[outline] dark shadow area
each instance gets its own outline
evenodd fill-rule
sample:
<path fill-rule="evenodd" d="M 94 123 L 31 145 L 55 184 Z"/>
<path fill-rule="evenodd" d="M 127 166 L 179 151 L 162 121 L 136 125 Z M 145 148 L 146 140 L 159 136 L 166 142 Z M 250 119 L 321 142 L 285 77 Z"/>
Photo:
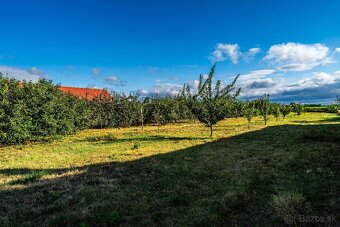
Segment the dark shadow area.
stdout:
<path fill-rule="evenodd" d="M 0 226 L 113 226 L 117 225 L 142 226 L 158 225 L 165 226 L 185 226 L 189 225 L 210 226 L 228 226 L 232 225 L 249 226 L 257 225 L 266 226 L 282 225 L 285 223 L 282 214 L 288 212 L 289 215 L 314 215 L 326 217 L 340 213 L 338 192 L 340 188 L 339 177 L 339 157 L 340 145 L 339 141 L 318 141 L 304 138 L 306 134 L 316 130 L 321 130 L 326 133 L 340 132 L 340 125 L 284 125 L 271 127 L 180 150 L 123 163 L 117 162 L 95 164 L 76 168 L 52 169 L 47 170 L 49 174 L 76 173 L 72 175 L 62 176 L 52 179 L 39 180 L 26 184 L 24 189 L 0 190 Z M 5 175 L 28 174 L 42 169 L 2 169 L 0 173 Z M 170 139 L 160 137 L 154 139 Z"/>

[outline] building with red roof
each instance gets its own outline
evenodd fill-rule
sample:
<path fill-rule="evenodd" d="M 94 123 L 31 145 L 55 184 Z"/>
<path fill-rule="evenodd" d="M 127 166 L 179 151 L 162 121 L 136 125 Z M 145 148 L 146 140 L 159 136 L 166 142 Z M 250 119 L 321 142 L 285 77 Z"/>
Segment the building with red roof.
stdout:
<path fill-rule="evenodd" d="M 82 99 L 92 100 L 96 98 L 99 98 L 110 99 L 111 97 L 110 93 L 105 89 L 84 88 L 74 87 L 73 87 L 59 86 L 59 90 L 65 93 L 69 93 L 73 95 Z"/>

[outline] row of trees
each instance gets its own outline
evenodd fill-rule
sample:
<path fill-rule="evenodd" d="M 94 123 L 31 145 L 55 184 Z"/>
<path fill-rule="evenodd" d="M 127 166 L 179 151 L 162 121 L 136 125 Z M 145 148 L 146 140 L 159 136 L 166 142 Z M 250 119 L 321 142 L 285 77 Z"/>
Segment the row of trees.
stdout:
<path fill-rule="evenodd" d="M 42 79 L 35 83 L 29 82 L 21 82 L 14 79 L 2 77 L 0 72 L 0 144 L 10 144 L 49 139 L 61 135 L 70 134 L 82 129 L 89 128 L 127 127 L 132 125 L 147 124 L 163 124 L 175 122 L 184 119 L 192 119 L 192 114 L 184 103 L 184 99 L 180 96 L 172 97 L 148 97 L 143 100 L 139 100 L 137 96 L 132 94 L 128 95 L 112 92 L 110 98 L 100 96 L 90 101 L 83 99 L 61 92 L 56 85 L 49 81 Z"/>
<path fill-rule="evenodd" d="M 98 96 L 93 100 L 80 99 L 72 95 L 63 93 L 50 81 L 42 79 L 35 83 L 29 82 L 20 82 L 14 79 L 5 78 L 0 74 L 0 143 L 5 144 L 39 140 L 72 133 L 81 129 L 90 128 L 127 127 L 132 125 L 155 124 L 159 125 L 176 122 L 185 119 L 198 120 L 210 128 L 210 136 L 213 136 L 213 125 L 226 117 L 246 117 L 249 126 L 253 117 L 261 115 L 267 125 L 268 116 L 273 115 L 277 120 L 280 115 L 284 117 L 293 111 L 300 115 L 304 110 L 301 104 L 282 105 L 269 102 L 269 95 L 265 95 L 256 100 L 250 101 L 239 101 L 237 98 L 240 93 L 240 89 L 236 89 L 235 86 L 238 76 L 229 85 L 223 86 L 219 79 L 213 86 L 214 65 L 206 80 L 201 74 L 197 91 L 192 91 L 188 85 L 184 85 L 182 91 L 175 97 L 147 97 L 141 101 L 137 95 L 111 92 L 111 98 Z"/>
<path fill-rule="evenodd" d="M 119 93 L 111 92 L 112 99 L 108 99 L 105 97 L 98 97 L 93 100 L 86 103 L 87 107 L 82 108 L 89 109 L 87 117 L 87 127 L 92 128 L 126 127 L 134 125 L 153 124 L 162 125 L 160 124 L 174 123 L 180 120 L 187 119 L 192 119 L 192 115 L 185 103 L 185 101 L 181 96 L 169 97 L 163 97 L 157 96 L 151 97 L 147 97 L 143 100 L 139 100 L 137 96 L 132 94 L 126 95 L 123 93 Z"/>

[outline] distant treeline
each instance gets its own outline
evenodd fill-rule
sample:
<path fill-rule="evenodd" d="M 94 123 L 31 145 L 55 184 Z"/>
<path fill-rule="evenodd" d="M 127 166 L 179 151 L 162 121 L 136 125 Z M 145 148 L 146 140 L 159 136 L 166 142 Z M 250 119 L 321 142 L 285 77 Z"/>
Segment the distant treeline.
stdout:
<path fill-rule="evenodd" d="M 182 93 L 172 97 L 148 97 L 141 99 L 137 96 L 133 94 L 128 95 L 121 93 L 111 92 L 111 98 L 105 97 L 97 97 L 90 101 L 78 98 L 72 95 L 61 92 L 56 85 L 49 81 L 42 79 L 35 83 L 29 82 L 21 82 L 17 80 L 3 77 L 0 72 L 0 144 L 12 144 L 23 143 L 29 141 L 40 141 L 49 140 L 59 136 L 75 133 L 78 130 L 89 128 L 100 128 L 123 127 L 133 126 L 147 124 L 161 124 L 174 123 L 181 120 L 194 120 L 201 115 L 196 112 L 203 109 L 193 108 L 193 102 L 188 103 L 187 97 Z M 267 115 L 273 115 L 278 118 L 281 114 L 284 117 L 292 111 L 300 114 L 305 110 L 309 111 L 311 107 L 298 104 L 282 105 L 275 103 L 269 103 L 269 99 L 260 99 L 252 101 L 240 101 L 236 99 L 227 99 L 219 104 L 218 116 L 223 118 L 232 117 L 250 117 L 260 115 L 264 116 L 265 122 L 267 121 Z"/>
<path fill-rule="evenodd" d="M 339 109 L 339 105 L 335 104 L 326 105 L 316 104 L 305 104 L 304 107 L 305 112 L 320 112 L 333 113 L 337 113 Z"/>

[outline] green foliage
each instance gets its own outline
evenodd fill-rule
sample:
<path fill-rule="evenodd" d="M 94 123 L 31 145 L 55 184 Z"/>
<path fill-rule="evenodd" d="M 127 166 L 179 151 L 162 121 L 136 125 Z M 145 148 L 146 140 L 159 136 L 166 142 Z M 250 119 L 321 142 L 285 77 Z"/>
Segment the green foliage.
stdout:
<path fill-rule="evenodd" d="M 333 113 L 338 113 L 339 107 L 340 109 L 339 105 L 335 104 L 325 105 L 315 105 L 308 104 L 310 105 L 305 105 L 303 106 L 304 110 L 304 112 L 316 112 Z"/>
<path fill-rule="evenodd" d="M 153 123 L 158 125 L 170 123 L 174 123 L 180 120 L 184 119 L 188 119 L 192 118 L 191 113 L 187 107 L 186 107 L 184 98 L 180 95 L 173 97 L 163 97 L 157 96 L 149 97 L 145 98 L 143 102 L 144 114 L 144 123 Z"/>
<path fill-rule="evenodd" d="M 24 143 L 28 141 L 48 141 L 54 138 L 58 138 L 62 135 L 73 133 L 80 129 L 91 128 L 126 127 L 133 125 L 139 125 L 143 116 L 144 123 L 150 123 L 163 124 L 177 122 L 178 120 L 192 118 L 192 114 L 185 104 L 185 99 L 180 95 L 173 97 L 156 97 L 146 98 L 143 102 L 139 101 L 137 96 L 130 94 L 111 92 L 111 97 L 103 96 L 99 96 L 90 101 L 76 97 L 70 94 L 65 94 L 58 89 L 58 86 L 49 81 L 42 79 L 35 83 L 25 81 L 21 82 L 14 79 L 1 77 L 0 73 L 0 144 L 11 144 Z M 141 116 L 141 111 L 142 105 L 145 113 Z"/>
<path fill-rule="evenodd" d="M 52 84 L 52 82 L 42 79 L 35 83 L 25 81 L 21 82 L 14 79 L 0 77 L 0 143 L 4 144 L 23 143 L 29 140 L 40 140 L 47 137 L 55 137 L 59 135 L 63 135 L 73 133 L 79 128 L 85 127 L 82 122 L 85 120 L 81 119 L 83 109 L 79 109 L 81 101 L 70 95 L 66 95 L 59 91 L 58 87 Z"/>
<path fill-rule="evenodd" d="M 337 104 L 330 104 L 332 105 L 328 105 L 327 108 L 327 112 L 330 113 L 338 113 L 339 107 Z"/>
<path fill-rule="evenodd" d="M 218 79 L 214 88 L 212 86 L 212 82 L 216 63 L 212 68 L 207 78 L 204 81 L 203 75 L 200 75 L 197 94 L 192 95 L 190 91 L 190 87 L 184 85 L 182 93 L 186 98 L 188 107 L 199 121 L 205 124 L 205 126 L 210 127 L 210 137 L 212 137 L 213 130 L 213 126 L 218 122 L 226 117 L 227 117 L 227 105 L 231 103 L 235 103 L 236 98 L 240 92 L 240 88 L 232 95 L 229 94 L 235 89 L 235 84 L 239 76 L 236 76 L 232 83 L 221 89 L 221 81 Z"/>

